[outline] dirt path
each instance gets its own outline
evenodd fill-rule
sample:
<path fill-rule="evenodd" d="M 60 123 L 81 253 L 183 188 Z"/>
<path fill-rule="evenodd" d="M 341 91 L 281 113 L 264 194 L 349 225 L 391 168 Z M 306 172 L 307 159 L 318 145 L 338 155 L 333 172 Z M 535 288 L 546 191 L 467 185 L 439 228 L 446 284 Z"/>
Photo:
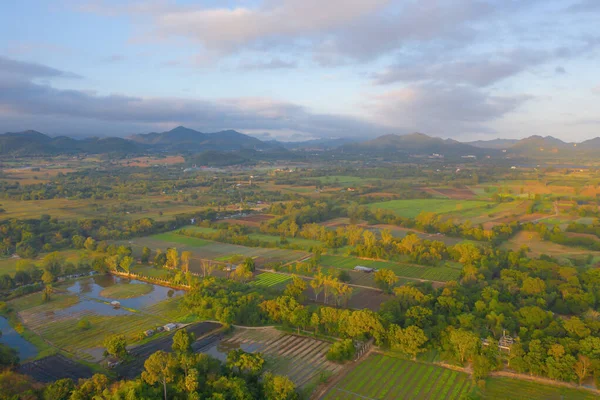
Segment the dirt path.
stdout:
<path fill-rule="evenodd" d="M 542 220 L 559 216 L 559 212 L 558 203 L 559 202 L 555 201 L 553 203 L 555 213 L 552 215 L 542 217 L 531 221 L 532 222 L 536 223 Z"/>

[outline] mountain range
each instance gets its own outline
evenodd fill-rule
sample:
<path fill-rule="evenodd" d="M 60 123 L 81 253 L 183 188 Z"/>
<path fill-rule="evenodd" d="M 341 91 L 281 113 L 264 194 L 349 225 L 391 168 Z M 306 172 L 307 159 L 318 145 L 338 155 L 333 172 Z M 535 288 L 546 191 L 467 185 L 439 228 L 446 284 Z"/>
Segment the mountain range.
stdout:
<path fill-rule="evenodd" d="M 302 152 L 318 150 L 332 152 L 341 152 L 350 156 L 373 155 L 381 155 L 385 157 L 430 156 L 434 154 L 443 155 L 446 159 L 472 155 L 477 156 L 529 158 L 568 157 L 580 155 L 595 156 L 600 147 L 600 138 L 595 138 L 579 143 L 568 143 L 550 136 L 543 137 L 536 135 L 519 140 L 509 139 L 495 139 L 487 141 L 461 142 L 455 140 L 432 137 L 422 133 L 415 133 L 404 135 L 385 135 L 365 141 L 344 138 L 338 139 L 322 139 L 291 143 L 278 142 L 274 140 L 266 141 L 232 130 L 228 130 L 212 133 L 205 133 L 180 126 L 169 131 L 157 133 L 138 134 L 123 138 L 115 137 L 75 139 L 65 136 L 52 137 L 36 131 L 12 132 L 0 134 L 0 155 L 13 155 L 18 156 L 86 153 L 90 154 L 107 153 L 133 154 L 154 153 L 181 153 L 197 157 L 200 153 L 208 153 L 210 159 L 218 158 L 221 153 L 234 152 L 246 161 L 253 158 L 266 159 L 278 158 L 283 159 L 296 157 Z"/>

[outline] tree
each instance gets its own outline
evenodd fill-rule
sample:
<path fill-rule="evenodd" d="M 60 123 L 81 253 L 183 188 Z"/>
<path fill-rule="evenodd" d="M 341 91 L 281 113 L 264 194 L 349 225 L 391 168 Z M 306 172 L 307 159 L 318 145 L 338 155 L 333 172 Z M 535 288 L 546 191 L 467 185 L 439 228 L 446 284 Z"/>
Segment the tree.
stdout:
<path fill-rule="evenodd" d="M 87 250 L 92 251 L 96 250 L 97 244 L 95 240 L 91 237 L 89 237 L 85 240 L 84 245 L 84 246 Z"/>
<path fill-rule="evenodd" d="M 294 275 L 292 278 L 292 283 L 288 284 L 285 289 L 283 294 L 286 296 L 290 296 L 301 302 L 303 301 L 303 293 L 307 286 L 306 281 L 300 277 Z"/>
<path fill-rule="evenodd" d="M 119 264 L 122 269 L 128 274 L 130 273 L 130 269 L 134 262 L 134 259 L 130 256 L 127 256 L 123 257 Z"/>
<path fill-rule="evenodd" d="M 240 349 L 230 351 L 227 355 L 226 366 L 232 371 L 236 371 L 241 374 L 247 374 L 257 376 L 261 373 L 265 361 L 261 353 L 248 353 L 241 349 Z"/>
<path fill-rule="evenodd" d="M 165 253 L 164 253 L 159 249 L 157 249 L 156 252 L 153 262 L 154 266 L 161 268 L 165 266 L 167 261 L 167 257 Z"/>
<path fill-rule="evenodd" d="M 394 285 L 398 280 L 398 278 L 392 270 L 386 269 L 381 269 L 377 271 L 376 270 L 374 278 L 376 285 L 386 293 L 390 293 Z"/>
<path fill-rule="evenodd" d="M 323 278 L 324 278 L 323 274 L 319 271 L 319 272 L 310 283 L 309 283 L 315 294 L 315 302 L 318 301 L 318 297 L 321 291 L 323 291 Z"/>
<path fill-rule="evenodd" d="M 589 376 L 592 368 L 592 364 L 590 359 L 584 355 L 578 354 L 578 361 L 574 365 L 574 371 L 577 376 L 579 380 L 579 385 L 581 385 L 585 379 Z"/>
<path fill-rule="evenodd" d="M 423 330 L 415 326 L 410 326 L 405 329 L 403 329 L 393 323 L 390 327 L 389 338 L 391 346 L 398 349 L 406 354 L 411 355 L 414 360 L 418 354 L 425 351 L 422 347 L 428 340 L 428 339 Z"/>
<path fill-rule="evenodd" d="M 249 271 L 254 272 L 256 267 L 255 266 L 255 262 L 253 258 L 251 257 L 246 257 L 242 265 L 245 265 L 248 269 Z"/>
<path fill-rule="evenodd" d="M 166 258 L 166 262 L 165 267 L 171 269 L 177 269 L 180 263 L 179 254 L 176 248 L 169 248 L 167 249 Z"/>
<path fill-rule="evenodd" d="M 151 250 L 149 247 L 145 246 L 144 246 L 142 250 L 141 261 L 142 263 L 147 264 L 149 261 L 151 254 Z"/>
<path fill-rule="evenodd" d="M 180 329 L 174 334 L 173 339 L 172 348 L 173 352 L 179 355 L 188 354 L 192 353 L 192 345 L 195 340 L 193 333 L 188 333 L 186 329 Z"/>
<path fill-rule="evenodd" d="M 157 351 L 148 358 L 144 363 L 144 370 L 141 376 L 144 381 L 151 385 L 157 383 L 161 383 L 163 387 L 164 399 L 167 400 L 167 384 L 174 380 L 176 373 L 177 363 L 171 354 L 161 351 Z"/>
<path fill-rule="evenodd" d="M 334 342 L 331 346 L 326 355 L 326 358 L 331 361 L 342 362 L 350 360 L 354 357 L 356 349 L 351 339 L 342 339 L 344 340 Z"/>
<path fill-rule="evenodd" d="M 106 264 L 110 271 L 116 271 L 118 267 L 120 262 L 120 257 L 116 254 L 105 258 L 107 259 L 106 260 Z"/>
<path fill-rule="evenodd" d="M 243 263 L 243 264 L 238 265 L 234 272 L 233 273 L 233 278 L 241 282 L 246 282 L 252 279 L 253 275 L 253 274 L 247 265 L 247 264 Z"/>
<path fill-rule="evenodd" d="M 471 332 L 467 331 L 463 329 L 455 329 L 450 332 L 449 337 L 449 341 L 459 361 L 464 364 L 465 361 L 470 357 L 475 354 L 479 345 L 480 341 L 479 337 L 475 334 Z"/>
<path fill-rule="evenodd" d="M 55 278 L 54 274 L 49 270 L 47 268 L 42 275 L 42 280 L 46 285 L 50 285 L 54 282 Z"/>
<path fill-rule="evenodd" d="M 274 374 L 268 372 L 263 376 L 263 381 L 265 396 L 267 400 L 296 400 L 299 398 L 294 384 L 288 377 Z"/>
<path fill-rule="evenodd" d="M 103 344 L 106 349 L 106 352 L 109 354 L 119 358 L 124 358 L 127 354 L 127 348 L 126 350 L 127 343 L 126 339 L 124 335 L 112 335 L 105 338 Z"/>
<path fill-rule="evenodd" d="M 87 240 L 83 237 L 79 235 L 76 235 L 72 237 L 72 243 L 74 247 L 78 249 L 82 249 L 84 246 L 85 240 Z"/>
<path fill-rule="evenodd" d="M 181 270 L 185 273 L 189 272 L 189 267 L 192 253 L 189 251 L 183 251 L 181 255 Z"/>
<path fill-rule="evenodd" d="M 91 324 L 87 318 L 82 318 L 82 319 L 78 321 L 77 326 L 78 329 L 81 330 L 87 330 L 91 328 Z"/>
<path fill-rule="evenodd" d="M 54 382 L 50 383 L 44 388 L 43 395 L 43 400 L 66 400 L 70 398 L 71 393 L 75 387 L 74 382 L 68 378 L 60 379 Z"/>
<path fill-rule="evenodd" d="M 202 259 L 200 263 L 204 278 L 211 275 L 215 267 L 215 263 L 214 265 L 210 260 Z"/>

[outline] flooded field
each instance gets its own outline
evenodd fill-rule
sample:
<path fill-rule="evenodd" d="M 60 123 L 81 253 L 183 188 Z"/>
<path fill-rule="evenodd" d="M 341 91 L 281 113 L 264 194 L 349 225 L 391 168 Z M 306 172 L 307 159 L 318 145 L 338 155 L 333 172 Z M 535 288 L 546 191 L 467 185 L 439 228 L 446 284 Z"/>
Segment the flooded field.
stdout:
<path fill-rule="evenodd" d="M 28 359 L 36 356 L 38 352 L 36 347 L 31 343 L 26 340 L 17 332 L 11 327 L 7 319 L 1 316 L 0 317 L 0 331 L 2 332 L 2 336 L 0 338 L 0 342 L 8 346 L 17 350 L 20 360 Z"/>
<path fill-rule="evenodd" d="M 143 337 L 143 332 L 169 323 L 185 321 L 188 313 L 180 308 L 179 304 L 183 291 L 109 275 L 98 275 L 84 278 L 56 288 L 58 292 L 53 294 L 49 301 L 44 302 L 40 292 L 10 301 L 10 305 L 18 312 L 18 316 L 26 327 L 39 335 L 51 345 L 71 353 L 76 356 L 91 361 L 100 361 L 103 357 L 103 341 L 106 336 L 113 334 L 125 335 L 129 343 L 134 343 Z M 18 338 L 23 339 L 15 332 L 17 338 L 13 338 L 13 347 L 18 348 L 30 357 L 26 344 L 20 343 Z M 111 301 L 119 301 L 120 307 L 111 306 Z M 109 297 L 108 292 L 119 296 Z"/>

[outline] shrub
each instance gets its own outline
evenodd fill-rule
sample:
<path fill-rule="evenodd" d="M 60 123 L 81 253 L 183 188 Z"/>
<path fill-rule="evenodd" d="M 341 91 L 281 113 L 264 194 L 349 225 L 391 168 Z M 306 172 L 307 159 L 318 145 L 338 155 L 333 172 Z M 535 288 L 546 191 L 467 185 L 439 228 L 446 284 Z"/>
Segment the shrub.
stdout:
<path fill-rule="evenodd" d="M 332 345 L 328 351 L 326 356 L 328 360 L 336 362 L 342 362 L 347 361 L 353 359 L 355 352 L 355 348 L 353 343 L 351 339 L 343 339 L 345 340 L 338 341 L 332 344 Z"/>

